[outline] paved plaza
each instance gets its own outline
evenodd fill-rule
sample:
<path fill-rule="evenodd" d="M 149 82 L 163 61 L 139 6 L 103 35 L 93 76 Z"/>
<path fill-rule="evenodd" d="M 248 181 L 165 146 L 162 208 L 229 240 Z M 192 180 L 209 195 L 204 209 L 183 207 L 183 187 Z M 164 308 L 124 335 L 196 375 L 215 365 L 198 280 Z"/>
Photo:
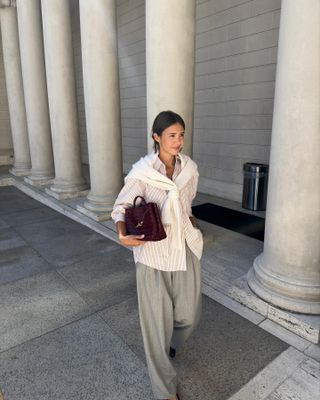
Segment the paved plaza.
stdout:
<path fill-rule="evenodd" d="M 0 191 L 0 388 L 5 400 L 80 400 L 153 399 L 146 368 L 138 317 L 135 282 L 135 269 L 130 250 L 59 213 L 31 198 L 13 186 L 2 186 Z M 203 294 L 203 313 L 200 325 L 193 336 L 179 352 L 174 362 L 179 373 L 181 400 L 201 399 L 206 400 L 277 400 L 281 399 L 316 400 L 320 381 L 318 346 L 313 345 L 312 354 L 300 351 L 287 340 L 282 340 L 237 313 Z"/>

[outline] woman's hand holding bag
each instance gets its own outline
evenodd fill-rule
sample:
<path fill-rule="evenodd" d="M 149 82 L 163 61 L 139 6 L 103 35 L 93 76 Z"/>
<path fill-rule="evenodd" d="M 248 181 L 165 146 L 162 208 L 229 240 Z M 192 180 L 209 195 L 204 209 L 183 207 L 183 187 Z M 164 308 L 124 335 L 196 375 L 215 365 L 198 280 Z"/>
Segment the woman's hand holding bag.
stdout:
<path fill-rule="evenodd" d="M 137 196 L 134 200 L 133 207 L 126 209 L 125 214 L 125 219 L 127 234 L 132 235 L 139 236 L 140 240 L 147 241 L 159 241 L 165 239 L 167 236 L 161 221 L 160 211 L 156 203 L 146 203 L 145 199 L 141 196 Z M 142 201 L 141 204 L 137 207 L 136 202 L 139 197 Z"/>

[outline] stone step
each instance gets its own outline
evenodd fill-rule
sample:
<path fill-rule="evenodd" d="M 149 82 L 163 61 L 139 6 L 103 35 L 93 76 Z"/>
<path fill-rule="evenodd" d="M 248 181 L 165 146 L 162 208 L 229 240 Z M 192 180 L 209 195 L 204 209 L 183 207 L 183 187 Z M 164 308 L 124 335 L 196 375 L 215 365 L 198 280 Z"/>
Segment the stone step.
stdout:
<path fill-rule="evenodd" d="M 233 285 L 229 289 L 228 294 L 231 298 L 271 320 L 284 327 L 288 330 L 303 338 L 304 338 L 313 343 L 317 344 L 320 340 L 320 316 L 315 316 L 295 313 L 284 310 L 267 303 L 258 297 L 252 292 L 247 283 L 246 276 L 244 276 L 234 281 Z"/>

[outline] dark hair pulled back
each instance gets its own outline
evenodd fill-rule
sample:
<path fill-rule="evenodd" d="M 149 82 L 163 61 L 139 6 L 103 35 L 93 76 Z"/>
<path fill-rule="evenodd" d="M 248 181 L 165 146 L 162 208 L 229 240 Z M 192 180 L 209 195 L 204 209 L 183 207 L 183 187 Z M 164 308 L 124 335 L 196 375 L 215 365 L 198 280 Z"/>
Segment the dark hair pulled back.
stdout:
<path fill-rule="evenodd" d="M 158 114 L 155 119 L 152 128 L 152 138 L 154 133 L 155 133 L 159 136 L 161 136 L 162 132 L 169 127 L 174 124 L 179 123 L 185 130 L 185 123 L 181 116 L 176 113 L 172 111 L 168 110 L 169 111 L 163 111 Z M 154 150 L 155 152 L 159 151 L 159 143 L 157 142 L 153 139 L 154 141 Z"/>

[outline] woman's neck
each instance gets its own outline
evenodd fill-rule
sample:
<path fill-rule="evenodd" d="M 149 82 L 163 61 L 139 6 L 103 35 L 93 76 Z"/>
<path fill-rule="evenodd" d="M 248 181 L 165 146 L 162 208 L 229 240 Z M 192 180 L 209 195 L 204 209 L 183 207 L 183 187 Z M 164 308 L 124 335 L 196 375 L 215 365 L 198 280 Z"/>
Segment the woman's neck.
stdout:
<path fill-rule="evenodd" d="M 169 168 L 174 167 L 175 163 L 175 156 L 173 156 L 169 154 L 163 154 L 160 150 L 159 154 L 159 158 L 164 164 L 167 168 Z"/>

